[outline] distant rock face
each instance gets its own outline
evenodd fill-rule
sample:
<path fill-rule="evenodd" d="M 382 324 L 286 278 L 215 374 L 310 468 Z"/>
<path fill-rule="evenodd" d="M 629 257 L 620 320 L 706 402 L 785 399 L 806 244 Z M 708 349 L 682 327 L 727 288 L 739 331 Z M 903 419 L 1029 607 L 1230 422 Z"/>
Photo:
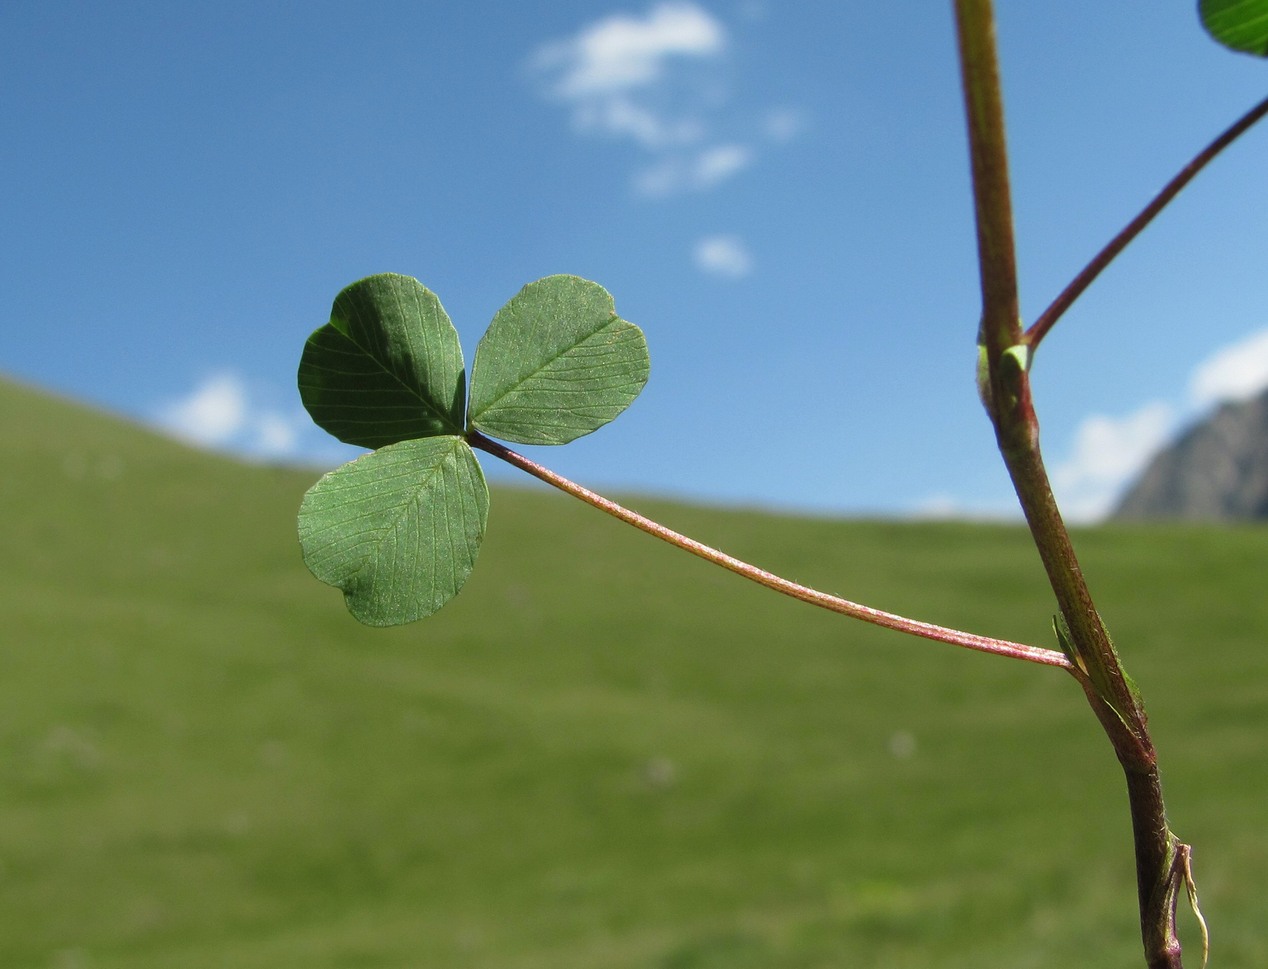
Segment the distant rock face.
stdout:
<path fill-rule="evenodd" d="M 1268 391 L 1245 403 L 1227 404 L 1206 420 L 1189 429 L 1175 443 L 1157 455 L 1121 501 L 1111 517 L 1117 520 L 1168 519 L 1191 520 L 1240 520 L 1268 518 Z"/>

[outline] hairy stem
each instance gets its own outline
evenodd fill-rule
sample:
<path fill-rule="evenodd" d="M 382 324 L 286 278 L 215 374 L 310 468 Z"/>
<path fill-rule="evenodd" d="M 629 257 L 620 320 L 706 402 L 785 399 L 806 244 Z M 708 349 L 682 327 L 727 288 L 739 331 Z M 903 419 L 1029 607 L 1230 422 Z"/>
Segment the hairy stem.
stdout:
<path fill-rule="evenodd" d="M 1026 331 L 1025 340 L 1033 351 L 1057 321 L 1099 275 L 1187 185 L 1208 164 L 1225 148 L 1268 114 L 1268 97 L 1247 112 L 1190 161 L 1123 230 L 1116 235 L 1061 292 Z"/>
<path fill-rule="evenodd" d="M 1038 422 L 1033 406 L 1028 370 L 1032 358 L 1021 343 L 1002 99 L 995 46 L 993 9 L 990 0 L 955 0 L 977 217 L 983 308 L 980 340 L 985 360 L 978 382 L 1005 462 L 1065 623 L 1075 664 L 1085 675 L 1079 680 L 1124 769 L 1133 826 L 1142 938 L 1149 969 L 1181 969 L 1180 945 L 1175 932 L 1175 908 L 1181 874 L 1176 863 L 1178 843 L 1167 822 L 1155 752 L 1148 731 L 1143 705 L 1128 679 L 1091 596 L 1053 494 L 1040 452 Z"/>
<path fill-rule="evenodd" d="M 914 620 L 859 604 L 793 582 L 692 539 L 579 485 L 476 431 L 470 431 L 467 437 L 469 444 L 498 458 L 622 521 L 670 544 L 773 590 L 803 602 L 876 625 L 923 638 L 1077 672 L 1064 652 L 988 637 Z"/>

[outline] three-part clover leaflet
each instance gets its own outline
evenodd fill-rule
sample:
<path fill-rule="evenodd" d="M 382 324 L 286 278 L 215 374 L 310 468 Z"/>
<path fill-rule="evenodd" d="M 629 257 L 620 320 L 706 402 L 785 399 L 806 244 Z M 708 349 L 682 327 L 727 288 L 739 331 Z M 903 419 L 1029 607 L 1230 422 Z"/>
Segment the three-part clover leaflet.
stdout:
<path fill-rule="evenodd" d="M 305 346 L 297 374 L 301 399 L 315 422 L 341 441 L 373 450 L 323 476 L 305 495 L 298 517 L 304 562 L 317 578 L 342 590 L 350 613 L 363 623 L 378 626 L 402 624 L 433 614 L 457 593 L 471 574 L 486 527 L 489 497 L 484 475 L 469 441 L 476 434 L 520 444 L 565 444 L 608 423 L 633 402 L 648 379 L 650 364 L 643 331 L 616 314 L 612 297 L 598 284 L 573 276 L 555 274 L 527 285 L 497 312 L 477 347 L 469 384 L 457 332 L 436 295 L 412 277 L 381 273 L 351 284 L 335 298 L 329 322 L 314 331 Z"/>

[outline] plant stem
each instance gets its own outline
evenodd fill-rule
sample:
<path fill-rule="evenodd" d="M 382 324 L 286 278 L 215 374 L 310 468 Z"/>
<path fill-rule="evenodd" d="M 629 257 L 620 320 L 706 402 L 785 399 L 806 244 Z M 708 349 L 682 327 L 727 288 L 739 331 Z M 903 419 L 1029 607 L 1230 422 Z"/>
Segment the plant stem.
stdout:
<path fill-rule="evenodd" d="M 1180 192 L 1191 180 L 1225 148 L 1268 114 L 1268 97 L 1247 112 L 1190 161 L 1127 226 L 1114 237 L 1062 291 L 1025 332 L 1025 341 L 1033 351 L 1056 322 L 1109 264 Z"/>
<path fill-rule="evenodd" d="M 1073 665 L 1063 652 L 979 635 L 907 618 L 863 605 L 798 584 L 692 539 L 579 485 L 476 431 L 470 431 L 466 437 L 470 445 L 498 458 L 622 521 L 670 544 L 773 590 L 803 602 L 889 629 L 966 648 L 1074 671 Z"/>
<path fill-rule="evenodd" d="M 1020 342 L 1021 329 L 1006 146 L 997 59 L 995 55 L 995 26 L 990 0 L 959 0 L 956 5 L 964 94 L 970 121 L 968 126 L 982 292 L 983 313 L 980 326 L 980 342 L 995 358 Z"/>
<path fill-rule="evenodd" d="M 1003 457 L 1069 633 L 1074 659 L 1086 676 L 1079 680 L 1124 769 L 1133 826 L 1142 938 L 1149 969 L 1181 969 L 1180 945 L 1175 932 L 1175 907 L 1182 873 L 1177 865 L 1179 843 L 1168 826 L 1156 759 L 1142 704 L 1127 677 L 1093 601 L 1053 495 L 1040 450 L 1038 422 L 1032 402 L 1029 374 L 1030 357 L 1021 342 L 1002 100 L 995 45 L 993 9 L 990 0 L 956 0 L 956 10 L 976 206 L 983 305 L 981 337 L 986 366 L 979 383 Z"/>

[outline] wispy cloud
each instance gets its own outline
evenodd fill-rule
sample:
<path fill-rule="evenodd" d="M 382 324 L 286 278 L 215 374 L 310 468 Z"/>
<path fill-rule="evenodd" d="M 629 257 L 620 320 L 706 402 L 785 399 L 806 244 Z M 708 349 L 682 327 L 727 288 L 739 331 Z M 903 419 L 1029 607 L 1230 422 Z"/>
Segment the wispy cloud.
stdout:
<path fill-rule="evenodd" d="M 262 402 L 263 392 L 253 392 L 241 376 L 231 371 L 222 371 L 207 376 L 193 387 L 188 394 L 160 405 L 155 414 L 156 422 L 173 435 L 189 443 L 204 447 L 224 449 L 262 458 L 282 458 L 296 455 L 301 431 L 306 430 L 310 423 L 302 412 L 288 413 Z"/>
<path fill-rule="evenodd" d="M 695 246 L 693 254 L 695 263 L 700 270 L 709 274 L 735 279 L 741 278 L 749 274 L 753 268 L 753 258 L 741 239 L 733 235 L 714 235 L 700 239 Z"/>
<path fill-rule="evenodd" d="M 1217 351 L 1195 368 L 1189 383 L 1190 398 L 1196 406 L 1207 407 L 1221 402 L 1246 400 L 1256 396 L 1268 386 L 1268 329 L 1263 329 Z"/>
<path fill-rule="evenodd" d="M 1214 351 L 1192 368 L 1184 391 L 1171 400 L 1151 400 L 1122 415 L 1092 414 L 1083 419 L 1075 429 L 1067 455 L 1052 465 L 1052 484 L 1065 518 L 1073 522 L 1095 522 L 1109 514 L 1124 492 L 1162 448 L 1169 444 L 1183 425 L 1203 418 L 1213 407 L 1226 402 L 1247 400 L 1268 389 L 1268 327 Z M 970 517 L 970 508 L 953 496 L 944 494 L 933 497 L 912 512 L 919 517 Z"/>
<path fill-rule="evenodd" d="M 245 388 L 240 378 L 231 373 L 223 372 L 206 378 L 186 396 L 169 402 L 160 409 L 159 420 L 162 425 L 179 437 L 192 443 L 208 446 L 224 444 L 237 435 L 245 424 L 247 407 Z"/>
<path fill-rule="evenodd" d="M 1071 453 L 1053 471 L 1054 489 L 1069 519 L 1086 521 L 1104 518 L 1127 487 L 1160 449 L 1169 443 L 1182 423 L 1199 418 L 1212 407 L 1225 402 L 1247 400 L 1268 389 L 1268 328 L 1216 350 L 1193 368 L 1186 387 L 1187 400 L 1171 402 L 1156 399 L 1123 416 L 1095 414 L 1084 419 L 1075 431 Z"/>
<path fill-rule="evenodd" d="M 642 19 L 621 13 L 609 16 L 584 28 L 570 39 L 549 43 L 538 50 L 534 60 L 540 69 L 558 72 L 552 88 L 556 95 L 576 103 L 624 95 L 662 80 L 673 58 L 709 58 L 721 53 L 726 44 L 726 34 L 721 24 L 704 10 L 690 3 L 659 3 Z"/>
<path fill-rule="evenodd" d="M 1090 521 L 1100 519 L 1109 512 L 1124 486 L 1140 473 L 1159 448 L 1165 444 L 1175 428 L 1177 415 L 1174 407 L 1164 401 L 1152 401 L 1124 416 L 1093 415 L 1083 420 L 1075 432 L 1072 453 L 1054 468 L 1052 476 L 1053 487 L 1066 517 L 1072 521 Z"/>
<path fill-rule="evenodd" d="M 663 197 L 693 190 L 703 190 L 711 188 L 747 167 L 753 161 L 753 152 L 745 146 L 734 144 L 713 146 L 694 153 L 668 155 L 659 162 L 640 171 L 634 178 L 635 189 L 646 197 Z"/>
<path fill-rule="evenodd" d="M 707 188 L 726 179 L 748 166 L 752 162 L 753 153 L 751 149 L 739 144 L 724 144 L 711 147 L 698 154 L 695 159 L 693 175 L 699 187 Z"/>
<path fill-rule="evenodd" d="M 789 142 L 799 136 L 807 127 L 807 120 L 803 112 L 790 108 L 777 108 L 767 113 L 763 120 L 763 131 L 768 139 L 777 143 Z"/>
<path fill-rule="evenodd" d="M 768 112 L 758 124 L 737 124 L 730 108 L 730 94 L 724 68 L 732 42 L 724 23 L 700 6 L 683 0 L 656 4 L 643 15 L 616 14 L 594 21 L 569 37 L 539 46 L 528 63 L 547 97 L 568 107 L 575 131 L 626 141 L 639 149 L 648 160 L 638 167 L 631 181 L 636 192 L 649 198 L 712 189 L 750 166 L 756 157 L 755 142 L 781 143 L 795 137 L 803 127 L 799 114 L 787 108 Z"/>

